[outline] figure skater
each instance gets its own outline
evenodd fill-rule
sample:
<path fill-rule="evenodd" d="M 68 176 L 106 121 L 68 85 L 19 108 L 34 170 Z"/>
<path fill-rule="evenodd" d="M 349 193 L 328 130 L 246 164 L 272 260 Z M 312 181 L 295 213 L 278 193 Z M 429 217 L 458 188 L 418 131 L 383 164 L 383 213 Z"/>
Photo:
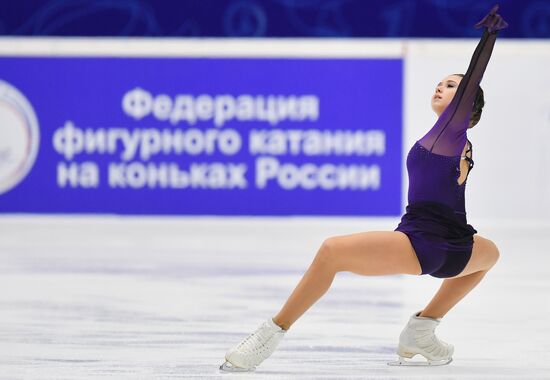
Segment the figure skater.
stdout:
<path fill-rule="evenodd" d="M 323 242 L 310 266 L 278 314 L 264 322 L 251 334 L 227 352 L 220 371 L 252 371 L 264 360 L 271 355 L 292 324 L 329 289 L 337 272 L 346 271 L 368 276 L 401 274 L 422 275 L 428 274 L 445 280 L 431 301 L 424 309 L 411 315 L 407 324 L 400 335 L 397 348 L 398 360 L 387 364 L 400 365 L 443 365 L 451 362 L 454 346 L 438 339 L 434 332 L 444 315 L 479 283 L 499 259 L 499 250 L 492 241 L 479 235 L 466 219 L 464 195 L 468 173 L 473 168 L 472 145 L 467 138 L 467 129 L 471 128 L 479 121 L 484 103 L 483 92 L 479 85 L 491 55 L 498 31 L 509 26 L 497 12 L 497 4 L 491 10 L 475 27 L 484 27 L 483 34 L 474 52 L 466 73 L 449 75 L 438 84 L 431 100 L 432 108 L 438 116 L 436 123 L 421 139 L 416 141 L 409 152 L 406 161 L 409 179 L 408 204 L 399 224 L 394 231 L 372 231 L 328 238 Z M 427 360 L 417 361 L 407 360 L 419 353 Z"/>

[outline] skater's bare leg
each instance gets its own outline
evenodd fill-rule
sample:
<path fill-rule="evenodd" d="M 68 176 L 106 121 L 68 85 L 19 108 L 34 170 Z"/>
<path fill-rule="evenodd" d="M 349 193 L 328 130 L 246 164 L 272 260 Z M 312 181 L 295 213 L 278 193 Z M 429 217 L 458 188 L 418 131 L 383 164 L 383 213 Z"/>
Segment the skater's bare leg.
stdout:
<path fill-rule="evenodd" d="M 483 278 L 486 274 L 496 263 L 499 257 L 499 251 L 496 245 L 490 240 L 482 237 L 478 235 L 474 235 L 474 244 L 470 261 L 465 268 L 462 273 L 454 277 L 445 279 L 440 288 L 436 294 L 425 309 L 421 312 L 420 316 L 436 318 L 441 318 L 473 289 Z"/>
<path fill-rule="evenodd" d="M 369 276 L 379 275 L 406 274 L 418 275 L 422 272 L 420 265 L 411 243 L 406 235 L 398 231 L 372 231 L 329 238 L 323 242 L 310 266 L 278 314 L 273 318 L 274 322 L 286 330 L 330 288 L 336 273 L 346 271 Z"/>
<path fill-rule="evenodd" d="M 446 279 L 443 282 L 440 288 L 428 305 L 421 313 L 419 316 L 423 316 L 435 318 L 441 318 L 455 305 L 479 283 L 488 271 L 484 270 L 473 273 L 463 277 Z"/>

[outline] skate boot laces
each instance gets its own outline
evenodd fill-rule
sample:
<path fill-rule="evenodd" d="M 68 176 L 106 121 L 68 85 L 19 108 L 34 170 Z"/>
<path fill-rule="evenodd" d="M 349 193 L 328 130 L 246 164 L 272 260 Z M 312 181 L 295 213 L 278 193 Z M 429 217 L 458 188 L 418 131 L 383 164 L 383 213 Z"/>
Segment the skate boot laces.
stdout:
<path fill-rule="evenodd" d="M 236 348 L 236 350 L 240 351 L 246 354 L 260 354 L 269 347 L 265 344 L 277 333 L 272 329 L 270 329 L 266 322 L 262 326 L 248 336 L 241 342 L 240 342 Z"/>
<path fill-rule="evenodd" d="M 430 357 L 434 359 L 439 358 L 445 358 L 451 356 L 453 350 L 451 345 L 445 342 L 438 338 L 435 334 L 435 328 L 431 328 L 424 330 L 416 330 L 414 336 L 417 346 L 427 353 Z"/>
<path fill-rule="evenodd" d="M 238 362 L 238 365 L 243 365 L 248 367 L 252 367 L 258 365 L 270 355 L 274 351 L 280 340 L 284 335 L 286 331 L 269 320 L 264 323 L 237 345 L 234 349 L 230 351 L 226 357 L 226 360 L 230 358 Z"/>

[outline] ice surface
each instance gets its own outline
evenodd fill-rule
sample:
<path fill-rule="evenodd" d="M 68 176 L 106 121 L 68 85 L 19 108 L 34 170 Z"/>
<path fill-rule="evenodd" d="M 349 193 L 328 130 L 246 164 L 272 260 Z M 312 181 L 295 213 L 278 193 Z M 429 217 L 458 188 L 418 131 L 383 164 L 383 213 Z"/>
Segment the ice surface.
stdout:
<path fill-rule="evenodd" d="M 204 379 L 550 379 L 550 331 L 547 323 L 550 313 L 547 297 L 550 292 L 550 230 L 547 225 L 497 225 L 493 222 L 473 223 L 480 234 L 497 242 L 502 258 L 479 285 L 446 315 L 436 331 L 439 337 L 455 346 L 454 361 L 448 366 L 424 368 L 387 366 L 387 362 L 396 359 L 395 350 L 399 334 L 411 314 L 425 306 L 441 284 L 441 279 L 405 275 L 366 277 L 346 272 L 338 273 L 330 290 L 292 326 L 276 352 L 252 374 L 225 374 L 218 371 L 226 350 L 246 336 L 267 318 L 276 314 L 311 262 L 322 240 L 330 236 L 372 230 L 393 230 L 399 220 L 391 218 L 309 218 L 121 217 L 51 216 L 13 215 L 0 217 L 0 379 L 81 379 L 85 378 L 152 379 L 190 378 Z"/>

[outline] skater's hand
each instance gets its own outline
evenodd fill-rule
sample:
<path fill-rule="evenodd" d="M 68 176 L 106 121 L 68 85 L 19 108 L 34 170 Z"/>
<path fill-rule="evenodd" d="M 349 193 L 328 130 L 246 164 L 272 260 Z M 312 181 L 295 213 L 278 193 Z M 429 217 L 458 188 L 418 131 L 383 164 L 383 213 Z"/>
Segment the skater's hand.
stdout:
<path fill-rule="evenodd" d="M 489 33 L 495 33 L 495 32 L 508 27 L 508 25 L 504 19 L 497 13 L 499 6 L 497 3 L 486 16 L 479 22 L 473 27 L 478 28 L 484 26 L 488 28 Z"/>

